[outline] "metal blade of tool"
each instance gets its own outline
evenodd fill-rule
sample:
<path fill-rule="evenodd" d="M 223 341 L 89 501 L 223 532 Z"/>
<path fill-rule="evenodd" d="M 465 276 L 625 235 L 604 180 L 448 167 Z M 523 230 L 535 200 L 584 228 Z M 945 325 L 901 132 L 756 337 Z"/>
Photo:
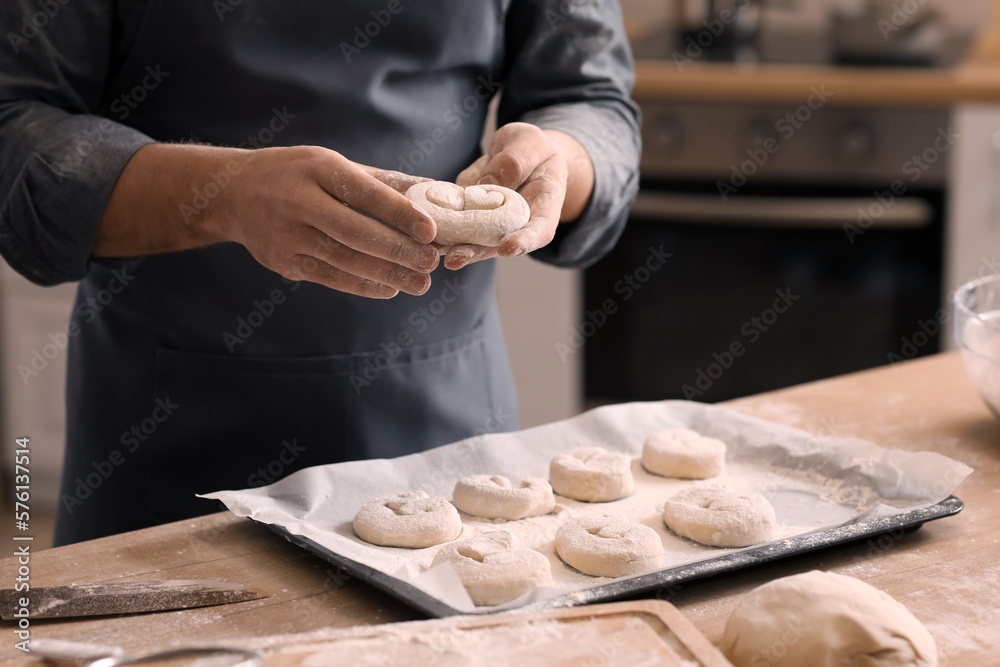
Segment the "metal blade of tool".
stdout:
<path fill-rule="evenodd" d="M 48 587 L 34 587 L 27 591 L 0 590 L 0 619 L 9 620 L 16 618 L 15 611 L 25 608 L 21 600 L 26 598 L 29 617 L 33 619 L 124 614 L 192 608 L 234 603 L 267 597 L 266 593 L 237 584 L 216 580 L 164 580 L 166 581 L 124 582 Z"/>

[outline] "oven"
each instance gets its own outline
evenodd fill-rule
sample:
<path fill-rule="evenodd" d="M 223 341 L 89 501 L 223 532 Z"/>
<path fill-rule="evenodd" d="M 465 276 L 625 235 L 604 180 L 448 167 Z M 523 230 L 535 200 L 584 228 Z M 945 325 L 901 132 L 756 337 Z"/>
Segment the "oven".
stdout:
<path fill-rule="evenodd" d="M 938 352 L 941 338 L 946 165 L 953 141 L 947 109 L 856 108 L 829 104 L 822 89 L 813 89 L 798 106 L 640 102 L 644 113 L 640 193 L 614 252 L 584 272 L 584 314 L 578 333 L 584 341 L 584 384 L 587 403 L 680 398 L 716 402 Z"/>

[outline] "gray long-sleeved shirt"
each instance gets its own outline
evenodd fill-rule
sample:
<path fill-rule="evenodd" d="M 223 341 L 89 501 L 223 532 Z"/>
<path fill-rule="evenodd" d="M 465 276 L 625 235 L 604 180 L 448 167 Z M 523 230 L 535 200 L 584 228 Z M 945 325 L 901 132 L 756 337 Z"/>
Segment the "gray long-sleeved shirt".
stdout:
<path fill-rule="evenodd" d="M 145 130 L 131 122 L 136 105 L 157 105 L 157 86 L 184 86 L 152 62 L 120 92 L 123 69 L 156 1 L 64 0 L 8 0 L 0 5 L 0 23 L 4 43 L 0 48 L 0 252 L 12 267 L 34 282 L 45 285 L 80 279 L 87 273 L 98 221 L 119 175 L 134 152 L 150 142 L 193 138 Z M 559 266 L 585 266 L 603 255 L 616 241 L 637 186 L 638 109 L 627 99 L 632 80 L 631 61 L 616 2 L 597 0 L 514 0 L 496 3 L 504 47 L 497 60 L 499 76 L 486 76 L 481 90 L 491 95 L 503 80 L 499 123 L 520 120 L 567 132 L 579 140 L 593 159 L 596 179 L 592 199 L 580 221 L 562 227 L 555 241 L 533 256 Z M 374 77 L 389 76 L 400 65 L 388 36 L 392 24 L 378 29 L 385 34 L 365 40 L 365 20 L 384 8 L 372 5 L 372 14 L 330 32 L 330 58 L 384 60 Z M 430 162 L 422 168 L 406 158 L 435 135 L 417 129 L 401 151 L 397 145 L 356 158 L 380 167 L 407 170 L 438 178 L 455 178 L 453 170 L 435 172 Z M 434 61 L 420 64 L 433 71 L 415 102 L 449 96 L 467 73 L 455 68 L 433 72 Z M 252 0 L 204 3 L 220 22 L 247 20 Z M 455 51 L 476 47 L 462 41 L 481 33 L 458 30 L 443 20 L 440 37 Z M 234 145 L 246 144 L 207 127 L 192 137 L 206 142 Z M 468 114 L 459 106 L 441 116 L 443 130 L 460 123 Z M 408 0 L 395 0 L 401 17 L 414 18 Z M 399 105 L 399 100 L 368 100 L 369 104 Z M 215 86 L 233 85 L 237 95 L 239 84 L 217 80 Z M 379 91 L 359 87 L 358 96 Z M 191 35 L 177 35 L 185 43 Z"/>

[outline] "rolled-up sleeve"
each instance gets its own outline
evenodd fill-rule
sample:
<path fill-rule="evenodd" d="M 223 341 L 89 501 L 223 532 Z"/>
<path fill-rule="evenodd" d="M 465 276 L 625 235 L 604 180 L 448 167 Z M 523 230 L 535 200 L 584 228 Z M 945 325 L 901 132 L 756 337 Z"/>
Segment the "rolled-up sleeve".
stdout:
<path fill-rule="evenodd" d="M 14 27 L 6 33 L 0 53 L 0 253 L 12 267 L 34 283 L 49 285 L 80 279 L 86 274 L 98 225 L 108 199 L 121 172 L 138 149 L 154 140 L 142 133 L 97 114 L 106 84 L 112 52 L 113 26 L 112 3 L 84 0 L 58 5 L 58 10 L 38 28 L 33 22 L 40 5 L 29 0 L 9 0 L 0 5 L 0 25 Z"/>
<path fill-rule="evenodd" d="M 587 150 L 594 168 L 594 190 L 583 214 L 574 222 L 561 224 L 553 243 L 532 253 L 532 257 L 562 267 L 585 267 L 597 261 L 613 247 L 623 229 L 638 186 L 638 164 L 640 152 L 639 110 L 629 97 L 634 78 L 632 58 L 622 24 L 621 10 L 615 0 L 515 0 L 508 15 L 506 69 L 498 114 L 498 124 L 522 120 L 546 129 L 560 130 L 574 137 Z"/>

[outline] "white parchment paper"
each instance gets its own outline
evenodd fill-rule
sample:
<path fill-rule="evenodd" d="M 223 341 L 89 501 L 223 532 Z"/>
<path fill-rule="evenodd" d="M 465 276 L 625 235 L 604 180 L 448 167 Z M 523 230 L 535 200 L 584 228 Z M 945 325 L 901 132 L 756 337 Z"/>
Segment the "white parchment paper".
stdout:
<path fill-rule="evenodd" d="M 661 570 L 707 559 L 735 550 L 709 547 L 681 538 L 665 527 L 660 515 L 665 498 L 694 484 L 723 483 L 738 490 L 762 492 L 773 504 L 779 525 L 774 540 L 845 524 L 871 513 L 890 514 L 934 505 L 947 497 L 973 469 L 942 454 L 885 449 L 865 440 L 815 436 L 806 432 L 750 417 L 722 407 L 683 401 L 608 405 L 570 419 L 513 433 L 488 434 L 401 458 L 349 462 L 306 468 L 266 487 L 210 493 L 202 497 L 221 500 L 236 515 L 279 526 L 339 554 L 416 586 L 454 608 L 470 612 L 476 610 L 449 565 L 428 569 L 440 546 L 417 550 L 374 546 L 355 537 L 352 525 L 354 514 L 373 497 L 411 490 L 421 490 L 450 499 L 456 480 L 470 474 L 501 474 L 518 483 L 524 476 L 548 477 L 549 462 L 556 453 L 577 447 L 598 446 L 631 454 L 637 491 L 628 498 L 609 503 L 582 503 L 558 496 L 555 513 L 514 522 L 483 520 L 463 514 L 463 540 L 479 533 L 501 529 L 515 533 L 522 546 L 538 550 L 551 560 L 554 587 L 538 589 L 498 609 L 507 609 L 582 590 L 612 581 L 585 575 L 563 564 L 555 552 L 553 541 L 556 529 L 569 518 L 592 512 L 616 512 L 656 529 L 666 550 Z M 728 445 L 726 470 L 715 479 L 700 481 L 669 479 L 646 473 L 639 461 L 645 438 L 656 430 L 683 427 L 724 441 Z"/>

